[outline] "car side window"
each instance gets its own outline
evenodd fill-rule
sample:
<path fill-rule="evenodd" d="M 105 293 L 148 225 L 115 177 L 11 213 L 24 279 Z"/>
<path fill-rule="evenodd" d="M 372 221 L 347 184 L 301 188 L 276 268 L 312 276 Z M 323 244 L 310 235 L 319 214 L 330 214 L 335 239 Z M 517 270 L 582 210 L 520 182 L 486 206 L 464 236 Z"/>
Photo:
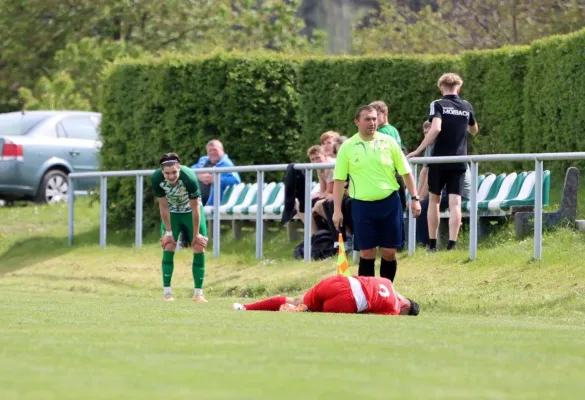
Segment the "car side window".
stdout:
<path fill-rule="evenodd" d="M 57 130 L 59 137 L 62 137 L 62 133 L 64 133 L 65 137 L 78 139 L 97 140 L 98 134 L 94 124 L 89 117 L 81 116 L 77 116 L 73 117 L 68 117 L 63 119 L 57 126 Z"/>
<path fill-rule="evenodd" d="M 67 134 L 66 134 L 65 130 L 60 122 L 59 122 L 56 127 L 56 131 L 58 139 L 59 138 L 67 138 Z"/>
<path fill-rule="evenodd" d="M 100 128 L 101 121 L 101 117 L 93 115 L 89 117 L 94 124 L 96 128 L 98 138 L 98 140 L 101 135 Z"/>

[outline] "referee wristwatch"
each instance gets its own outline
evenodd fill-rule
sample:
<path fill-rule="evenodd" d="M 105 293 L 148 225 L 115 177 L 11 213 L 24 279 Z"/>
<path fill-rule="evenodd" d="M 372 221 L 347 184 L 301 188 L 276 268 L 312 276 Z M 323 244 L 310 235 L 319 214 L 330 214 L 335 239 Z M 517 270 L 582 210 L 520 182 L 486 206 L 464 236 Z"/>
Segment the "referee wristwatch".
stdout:
<path fill-rule="evenodd" d="M 413 195 L 412 200 L 416 201 L 420 201 L 420 197 L 417 195 L 418 196 L 414 196 Z"/>

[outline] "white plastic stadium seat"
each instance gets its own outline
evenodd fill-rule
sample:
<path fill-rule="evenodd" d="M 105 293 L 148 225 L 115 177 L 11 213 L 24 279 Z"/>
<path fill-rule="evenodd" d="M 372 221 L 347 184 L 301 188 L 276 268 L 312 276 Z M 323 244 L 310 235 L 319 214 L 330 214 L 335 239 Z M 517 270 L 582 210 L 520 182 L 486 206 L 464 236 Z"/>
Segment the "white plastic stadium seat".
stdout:
<path fill-rule="evenodd" d="M 535 185 L 535 173 L 536 172 L 532 171 L 527 176 L 523 183 L 521 188 L 516 198 L 512 199 L 513 201 L 524 200 L 528 199 L 530 196 Z"/>
<path fill-rule="evenodd" d="M 264 213 L 267 214 L 278 214 L 275 211 L 276 207 L 280 207 L 284 205 L 284 199 L 285 189 L 284 185 L 281 185 L 273 203 L 264 207 Z"/>
<path fill-rule="evenodd" d="M 250 188 L 247 193 L 246 196 L 241 204 L 237 205 L 232 208 L 231 212 L 228 211 L 229 214 L 242 214 L 243 210 L 248 208 L 254 200 L 257 193 L 257 183 L 254 183 Z"/>
<path fill-rule="evenodd" d="M 496 174 L 488 174 L 482 183 L 477 193 L 477 194 L 476 198 L 478 203 L 481 201 L 485 200 L 496 178 Z M 466 210 L 469 211 L 470 203 L 472 202 L 467 202 L 466 206 Z"/>
<path fill-rule="evenodd" d="M 514 172 L 506 176 L 502 183 L 499 191 L 496 197 L 488 203 L 488 209 L 494 211 L 500 211 L 500 204 L 506 199 L 512 188 L 517 177 L 517 173 Z"/>
<path fill-rule="evenodd" d="M 204 207 L 204 211 L 206 215 L 212 215 L 213 213 L 213 205 L 207 205 L 205 206 Z M 236 190 L 237 186 L 237 184 L 233 189 L 231 194 L 230 195 L 230 199 L 232 198 L 235 190 Z M 223 201 L 223 197 L 230 187 L 229 186 L 224 189 L 224 193 L 222 195 L 222 199 Z M 221 204 L 220 202 L 220 206 L 221 208 Z"/>
<path fill-rule="evenodd" d="M 225 204 L 220 206 L 219 211 L 220 209 L 220 214 L 225 214 L 229 209 L 235 205 L 241 193 L 244 189 L 246 185 L 245 183 L 240 183 L 235 186 L 229 199 L 227 203 Z"/>
<path fill-rule="evenodd" d="M 275 188 L 276 184 L 275 182 L 272 182 L 265 186 L 265 187 L 263 191 L 262 192 L 262 198 L 263 204 L 266 204 Z M 256 200 L 256 204 L 249 206 L 248 211 L 247 209 L 248 214 L 256 214 L 257 210 L 257 202 Z"/>

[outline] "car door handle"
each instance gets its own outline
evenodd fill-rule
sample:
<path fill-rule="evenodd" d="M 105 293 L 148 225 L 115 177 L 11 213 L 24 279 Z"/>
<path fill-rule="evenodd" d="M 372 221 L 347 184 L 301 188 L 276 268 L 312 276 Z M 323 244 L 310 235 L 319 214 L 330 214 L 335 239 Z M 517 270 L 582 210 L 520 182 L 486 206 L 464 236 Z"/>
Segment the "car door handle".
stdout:
<path fill-rule="evenodd" d="M 75 150 L 69 152 L 70 155 L 75 157 L 76 156 L 80 155 L 80 152 L 79 152 Z"/>

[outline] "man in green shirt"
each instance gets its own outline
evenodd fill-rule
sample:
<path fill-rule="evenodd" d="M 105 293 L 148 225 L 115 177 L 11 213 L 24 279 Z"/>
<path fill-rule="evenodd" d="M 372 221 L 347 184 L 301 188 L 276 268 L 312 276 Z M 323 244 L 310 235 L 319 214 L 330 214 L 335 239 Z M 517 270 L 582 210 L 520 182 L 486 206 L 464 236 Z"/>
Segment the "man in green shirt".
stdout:
<path fill-rule="evenodd" d="M 161 232 L 162 236 L 161 243 L 163 249 L 162 266 L 164 297 L 164 301 L 174 301 L 171 290 L 171 280 L 174 268 L 174 257 L 178 236 L 183 228 L 187 231 L 190 239 L 193 252 L 192 271 L 195 287 L 193 301 L 201 303 L 207 302 L 203 295 L 202 289 L 205 272 L 205 249 L 207 245 L 207 230 L 205 216 L 201 202 L 201 194 L 195 172 L 190 167 L 180 165 L 180 159 L 176 153 L 166 153 L 160 159 L 160 168 L 154 171 L 151 179 L 153 194 L 157 198 L 162 221 Z"/>
<path fill-rule="evenodd" d="M 354 234 L 354 249 L 360 250 L 360 257 L 358 275 L 363 276 L 375 276 L 375 268 L 376 248 L 380 247 L 382 257 L 380 268 L 380 275 L 393 281 L 397 270 L 396 250 L 404 245 L 403 231 L 404 227 L 403 212 L 398 193 L 399 185 L 395 176 L 396 172 L 403 177 L 412 199 L 411 205 L 413 214 L 416 218 L 421 211 L 415 183 L 410 166 L 397 142 L 388 136 L 377 131 L 377 113 L 374 107 L 367 105 L 359 108 L 354 120 L 359 132 L 343 143 L 338 151 L 334 173 L 334 210 L 333 221 L 338 229 L 343 223 L 341 208 L 345 181 L 349 175 L 349 195 L 352 199 L 352 215 Z"/>
<path fill-rule="evenodd" d="M 369 104 L 376 109 L 377 113 L 377 131 L 389 136 L 395 139 L 399 146 L 402 147 L 402 142 L 398 130 L 388 122 L 388 106 L 382 101 L 375 101 Z"/>
<path fill-rule="evenodd" d="M 378 131 L 395 139 L 399 146 L 402 148 L 402 142 L 398 130 L 388 122 L 388 107 L 384 101 L 378 100 L 369 104 L 377 110 L 377 119 Z M 400 197 L 402 208 L 406 210 L 406 190 L 404 181 L 398 172 L 395 175 L 397 181 L 400 187 L 398 192 Z M 406 236 L 405 230 L 403 233 L 404 239 Z"/>

